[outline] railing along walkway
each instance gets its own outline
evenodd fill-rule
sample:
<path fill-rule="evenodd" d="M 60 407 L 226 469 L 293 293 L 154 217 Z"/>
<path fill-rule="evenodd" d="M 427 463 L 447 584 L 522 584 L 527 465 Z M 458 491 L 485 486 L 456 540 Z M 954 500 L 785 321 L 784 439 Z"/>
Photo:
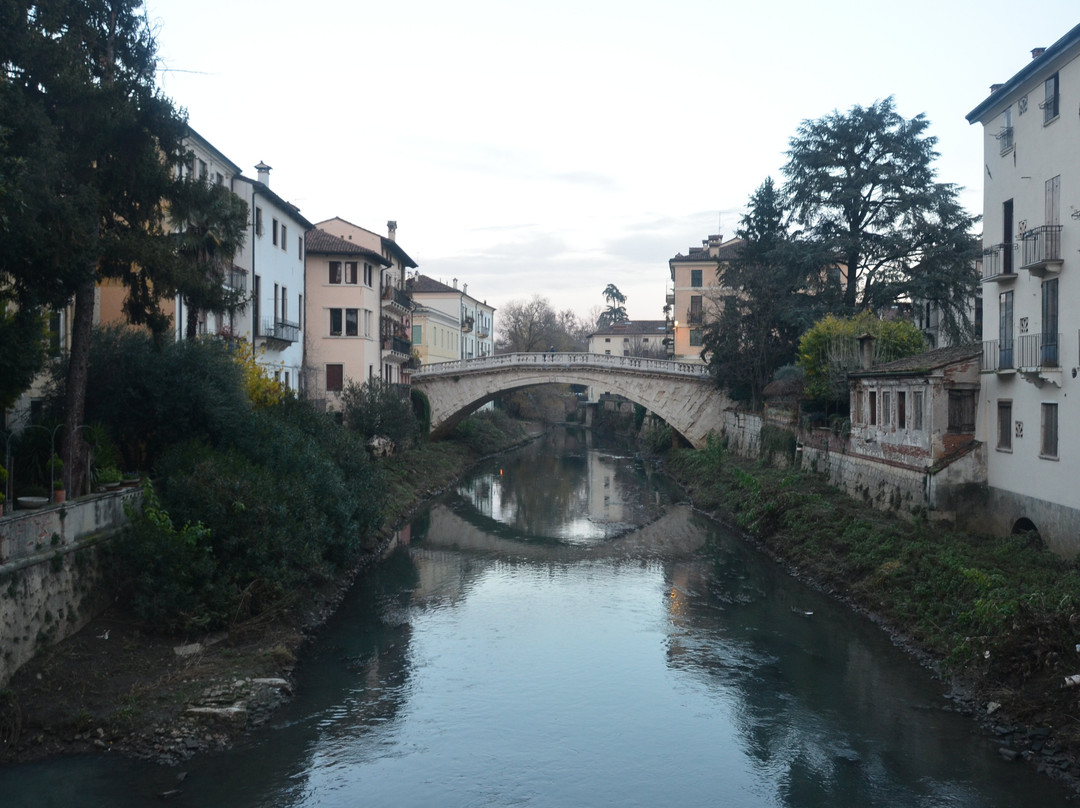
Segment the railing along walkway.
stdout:
<path fill-rule="evenodd" d="M 555 370 L 570 368 L 589 368 L 630 372 L 670 375 L 707 379 L 710 373 L 704 364 L 641 357 L 608 355 L 585 352 L 551 353 L 532 352 L 504 354 L 430 364 L 411 374 L 413 381 L 465 373 L 503 369 L 545 367 Z"/>

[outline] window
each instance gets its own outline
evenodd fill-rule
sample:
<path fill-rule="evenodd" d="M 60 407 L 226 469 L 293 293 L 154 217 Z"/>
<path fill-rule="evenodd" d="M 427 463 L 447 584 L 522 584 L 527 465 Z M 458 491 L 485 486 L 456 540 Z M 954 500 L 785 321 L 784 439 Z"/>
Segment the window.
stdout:
<path fill-rule="evenodd" d="M 998 368 L 1013 368 L 1013 342 L 1014 338 L 1013 321 L 1013 291 L 1001 292 L 999 298 L 999 357 Z"/>
<path fill-rule="evenodd" d="M 855 425 L 861 425 L 863 422 L 865 392 L 861 389 L 857 389 L 855 392 L 855 406 L 852 412 L 852 423 Z"/>
<path fill-rule="evenodd" d="M 63 330 L 64 312 L 55 311 L 50 313 L 49 318 L 48 343 L 48 355 L 55 358 L 61 356 L 64 345 L 64 337 Z"/>
<path fill-rule="evenodd" d="M 263 236 L 263 222 L 262 209 L 259 207 L 255 207 L 255 230 L 257 236 Z"/>
<path fill-rule="evenodd" d="M 871 391 L 868 393 L 869 413 L 868 424 L 874 427 L 877 423 L 877 395 L 876 391 Z"/>
<path fill-rule="evenodd" d="M 881 422 L 883 426 L 887 426 L 891 424 L 891 407 L 892 403 L 890 391 L 883 391 L 881 395 Z"/>
<path fill-rule="evenodd" d="M 975 390 L 948 390 L 948 421 L 947 432 L 954 434 L 970 434 L 975 432 Z"/>
<path fill-rule="evenodd" d="M 342 309 L 329 309 L 330 322 L 329 335 L 332 336 L 342 336 Z"/>
<path fill-rule="evenodd" d="M 281 287 L 280 318 L 283 320 L 287 320 L 287 288 L 283 286 Z"/>
<path fill-rule="evenodd" d="M 999 143 L 1000 154 L 1004 155 L 1013 148 L 1013 138 L 1014 132 L 1012 114 L 1012 107 L 1010 106 L 1003 112 L 1001 128 L 997 136 Z"/>
<path fill-rule="evenodd" d="M 359 322 L 359 310 L 354 308 L 344 309 L 345 313 L 345 336 L 359 336 L 358 326 Z"/>
<path fill-rule="evenodd" d="M 329 273 L 328 282 L 331 284 L 342 284 L 342 263 L 338 261 L 329 261 Z"/>
<path fill-rule="evenodd" d="M 298 259 L 303 261 L 303 246 L 304 242 L 303 238 L 297 238 L 298 250 Z"/>
<path fill-rule="evenodd" d="M 224 177 L 219 171 L 216 175 L 216 184 L 220 186 L 224 185 Z"/>
<path fill-rule="evenodd" d="M 261 277 L 257 275 L 253 275 L 252 312 L 252 319 L 253 335 L 258 335 L 260 332 L 260 308 L 261 286 Z"/>
<path fill-rule="evenodd" d="M 920 390 L 912 392 L 912 430 L 919 431 L 923 430 L 924 410 L 924 392 Z"/>
<path fill-rule="evenodd" d="M 345 262 L 345 283 L 354 285 L 358 283 L 357 272 L 357 262 Z"/>
<path fill-rule="evenodd" d="M 363 313 L 363 335 L 366 337 L 372 337 L 372 331 L 373 311 L 364 308 Z"/>
<path fill-rule="evenodd" d="M 279 237 L 278 230 L 279 224 L 277 219 L 273 217 L 272 222 L 272 242 L 274 246 L 277 246 L 279 242 Z"/>
<path fill-rule="evenodd" d="M 1042 424 L 1040 457 L 1057 458 L 1058 454 L 1058 405 L 1054 403 L 1043 403 L 1041 406 Z"/>
<path fill-rule="evenodd" d="M 1042 297 L 1041 365 L 1045 367 L 1058 367 L 1058 351 L 1058 278 L 1044 280 L 1041 287 Z"/>
<path fill-rule="evenodd" d="M 1005 451 L 1012 451 L 1012 436 L 1013 432 L 1012 417 L 1012 400 L 999 400 L 997 404 L 998 430 L 997 449 Z"/>
<path fill-rule="evenodd" d="M 412 341 L 414 345 L 418 345 L 422 344 L 423 325 L 413 325 L 412 330 Z M 365 310 L 365 316 L 367 313 Z"/>
<path fill-rule="evenodd" d="M 1002 274 L 1011 274 L 1013 270 L 1013 240 L 1014 206 L 1013 199 L 1009 198 L 1002 203 L 1002 265 L 1001 270 Z"/>
<path fill-rule="evenodd" d="M 341 392 L 343 389 L 343 365 L 339 364 L 328 364 L 326 367 L 326 388 L 327 392 Z"/>
<path fill-rule="evenodd" d="M 692 328 L 689 331 L 689 343 L 691 347 L 700 347 L 703 345 L 702 336 L 702 329 Z"/>
<path fill-rule="evenodd" d="M 703 299 L 701 295 L 692 295 L 690 299 L 690 308 L 688 314 L 688 321 L 691 323 L 703 323 L 702 310 L 702 305 Z"/>
<path fill-rule="evenodd" d="M 1044 100 L 1041 106 L 1044 113 L 1044 125 L 1057 118 L 1059 113 L 1059 75 L 1056 73 L 1044 81 Z"/>
<path fill-rule="evenodd" d="M 200 159 L 198 162 L 198 175 L 201 180 L 206 180 L 208 175 L 208 166 L 206 162 Z"/>
<path fill-rule="evenodd" d="M 907 417 L 906 413 L 907 397 L 906 392 L 900 390 L 897 394 L 897 425 L 898 429 L 907 429 Z"/>
<path fill-rule="evenodd" d="M 692 269 L 691 272 L 691 286 L 696 288 L 698 287 L 702 287 L 702 270 L 698 269 Z"/>
<path fill-rule="evenodd" d="M 283 222 L 281 225 L 281 247 L 283 251 L 287 250 L 287 230 L 286 226 Z"/>
<path fill-rule="evenodd" d="M 364 284 L 370 288 L 373 284 L 373 266 L 369 263 L 365 262 L 363 265 L 363 272 Z"/>

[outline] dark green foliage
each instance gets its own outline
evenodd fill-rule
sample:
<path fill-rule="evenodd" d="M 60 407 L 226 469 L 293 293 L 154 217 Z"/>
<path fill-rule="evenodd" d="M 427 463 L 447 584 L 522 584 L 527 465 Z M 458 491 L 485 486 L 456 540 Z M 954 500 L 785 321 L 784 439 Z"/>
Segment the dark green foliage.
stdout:
<path fill-rule="evenodd" d="M 365 441 L 377 436 L 389 439 L 400 449 L 415 443 L 420 434 L 420 425 L 414 413 L 410 399 L 401 390 L 378 379 L 372 379 L 361 385 L 350 379 L 342 395 L 342 407 L 346 427 L 362 436 Z"/>
<path fill-rule="evenodd" d="M 778 456 L 783 458 L 788 462 L 794 462 L 797 444 L 797 438 L 793 431 L 766 424 L 761 429 L 761 456 L 764 461 L 772 463 Z"/>
<path fill-rule="evenodd" d="M 483 456 L 497 449 L 504 449 L 508 442 L 522 441 L 525 437 L 525 433 L 520 423 L 512 419 L 503 410 L 491 410 L 472 414 L 456 426 L 452 436 L 454 441 L 462 443 L 477 454 Z"/>
<path fill-rule="evenodd" d="M 723 297 L 718 318 L 705 322 L 703 341 L 711 374 L 733 399 L 751 402 L 753 409 L 761 408 L 764 388 L 777 368 L 795 361 L 799 338 L 819 314 L 835 304 L 836 288 L 826 282 L 831 276 L 823 268 L 829 263 L 814 244 L 798 242 L 790 235 L 785 221 L 787 214 L 780 194 L 769 177 L 750 198 L 749 211 L 743 218 L 736 235 L 744 241 L 738 256 L 719 267 L 718 278 L 722 286 L 738 292 Z"/>
<path fill-rule="evenodd" d="M 834 112 L 819 119 L 804 121 L 789 145 L 785 192 L 797 222 L 806 228 L 806 235 L 831 256 L 835 265 L 846 270 L 841 310 L 848 316 L 862 310 L 879 311 L 901 301 L 930 301 L 941 310 L 945 330 L 955 343 L 972 338 L 968 305 L 979 282 L 975 269 L 976 241 L 972 231 L 977 219 L 965 213 L 958 200 L 958 187 L 935 181 L 936 138 L 927 134 L 930 122 L 921 114 L 906 120 L 897 113 L 891 97 L 865 107 L 855 106 L 847 113 Z"/>
<path fill-rule="evenodd" d="M 8 409 L 30 384 L 46 360 L 46 329 L 45 318 L 40 310 L 32 307 L 7 310 L 0 294 L 0 409 Z"/>

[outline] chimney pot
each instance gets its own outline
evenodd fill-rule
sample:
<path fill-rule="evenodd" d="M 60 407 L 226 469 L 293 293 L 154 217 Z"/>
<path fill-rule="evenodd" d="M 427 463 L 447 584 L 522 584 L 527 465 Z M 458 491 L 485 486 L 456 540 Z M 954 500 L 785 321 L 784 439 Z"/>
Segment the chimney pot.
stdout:
<path fill-rule="evenodd" d="M 269 175 L 272 168 L 268 165 L 261 161 L 255 166 L 258 181 L 268 187 L 269 187 Z"/>
<path fill-rule="evenodd" d="M 397 223 L 394 219 L 387 222 L 388 236 L 389 240 L 396 241 L 396 235 Z"/>
<path fill-rule="evenodd" d="M 875 340 L 874 336 L 868 333 L 865 333 L 857 338 L 860 348 L 860 365 L 862 370 L 869 370 L 873 365 L 873 344 Z"/>
<path fill-rule="evenodd" d="M 995 93 L 1003 87 L 1004 85 L 1000 83 L 996 83 L 991 85 L 990 90 L 991 94 Z"/>
<path fill-rule="evenodd" d="M 1046 48 L 1044 47 L 1038 47 L 1031 50 L 1032 59 L 1036 59 L 1041 56 L 1045 52 Z"/>

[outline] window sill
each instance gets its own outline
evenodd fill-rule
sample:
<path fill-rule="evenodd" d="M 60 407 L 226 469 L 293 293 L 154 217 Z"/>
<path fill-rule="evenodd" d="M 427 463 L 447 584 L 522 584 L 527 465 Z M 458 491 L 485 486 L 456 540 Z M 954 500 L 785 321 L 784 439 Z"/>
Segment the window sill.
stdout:
<path fill-rule="evenodd" d="M 1043 126 L 1045 127 L 1052 124 L 1060 119 L 1060 111 L 1059 114 L 1047 120 L 1044 120 Z"/>
<path fill-rule="evenodd" d="M 1012 454 L 1014 450 L 1010 447 L 1005 447 L 997 446 L 996 451 L 1000 453 L 1005 453 Z"/>
<path fill-rule="evenodd" d="M 1039 458 L 1044 460 L 1055 461 L 1055 462 L 1059 460 L 1059 456 L 1053 456 L 1039 453 Z"/>

